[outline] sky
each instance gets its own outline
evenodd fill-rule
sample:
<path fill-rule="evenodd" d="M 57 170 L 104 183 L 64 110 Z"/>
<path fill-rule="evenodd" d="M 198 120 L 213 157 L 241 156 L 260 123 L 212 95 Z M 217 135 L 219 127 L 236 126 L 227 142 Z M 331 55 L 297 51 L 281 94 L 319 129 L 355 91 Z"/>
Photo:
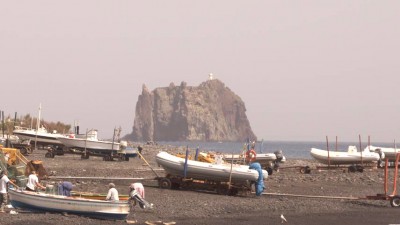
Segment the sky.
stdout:
<path fill-rule="evenodd" d="M 102 0 L 36 1 L 0 1 L 0 109 L 7 115 L 38 115 L 38 106 L 42 104 L 41 117 L 47 121 L 60 121 L 71 125 L 78 120 L 81 130 L 98 128 L 100 138 L 111 138 L 115 127 L 121 127 L 124 135 L 132 132 L 136 104 L 144 83 L 150 90 L 168 86 L 172 82 L 178 85 L 183 81 L 189 86 L 197 86 L 208 79 L 209 72 L 221 81 L 244 101 L 251 126 L 258 139 L 293 141 L 325 141 L 326 136 L 333 141 L 337 136 L 339 141 L 358 141 L 360 135 L 364 142 L 370 136 L 371 141 L 390 142 L 400 138 L 400 92 L 400 25 L 400 1 L 339 0 L 333 1 L 307 0 L 259 0 L 242 1 L 232 0 L 177 1 L 106 1 Z"/>

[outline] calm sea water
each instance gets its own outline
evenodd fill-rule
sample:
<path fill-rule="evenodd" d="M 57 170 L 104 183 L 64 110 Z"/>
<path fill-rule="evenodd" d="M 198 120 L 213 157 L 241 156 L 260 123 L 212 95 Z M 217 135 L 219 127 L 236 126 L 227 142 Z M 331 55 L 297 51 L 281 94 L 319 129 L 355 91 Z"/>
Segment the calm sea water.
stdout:
<path fill-rule="evenodd" d="M 272 153 L 278 150 L 282 150 L 283 153 L 287 159 L 312 159 L 310 152 L 311 148 L 327 149 L 327 145 L 326 142 L 305 142 L 283 141 L 266 141 L 262 142 L 257 142 L 255 149 L 257 152 L 268 153 Z M 203 151 L 213 151 L 225 153 L 240 153 L 245 147 L 245 142 L 159 142 L 159 144 L 163 144 L 175 146 L 180 147 L 189 147 L 190 149 L 194 149 L 198 148 Z M 333 151 L 337 149 L 339 151 L 347 151 L 349 145 L 353 145 L 360 149 L 360 143 L 354 142 L 340 142 L 336 148 L 335 143 L 329 143 L 329 150 Z M 375 146 L 386 147 L 394 147 L 394 143 L 371 143 Z M 362 143 L 361 148 L 364 149 L 367 145 L 367 143 Z"/>

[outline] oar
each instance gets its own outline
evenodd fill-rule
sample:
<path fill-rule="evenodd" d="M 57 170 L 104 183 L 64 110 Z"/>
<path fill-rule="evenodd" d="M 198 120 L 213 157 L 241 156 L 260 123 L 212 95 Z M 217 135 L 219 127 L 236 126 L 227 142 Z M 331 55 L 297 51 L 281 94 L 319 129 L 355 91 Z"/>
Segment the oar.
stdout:
<path fill-rule="evenodd" d="M 157 177 L 159 177 L 159 176 L 155 171 L 145 159 L 142 154 L 141 155 L 138 151 L 137 153 L 140 157 L 150 168 Z"/>

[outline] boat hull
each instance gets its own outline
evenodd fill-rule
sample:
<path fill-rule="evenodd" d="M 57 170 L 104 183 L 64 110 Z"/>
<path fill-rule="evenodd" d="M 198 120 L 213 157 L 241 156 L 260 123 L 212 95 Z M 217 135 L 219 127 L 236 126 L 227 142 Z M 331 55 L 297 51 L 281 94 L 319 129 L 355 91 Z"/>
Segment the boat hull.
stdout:
<path fill-rule="evenodd" d="M 273 153 L 258 153 L 256 156 L 255 162 L 258 162 L 262 165 L 269 165 L 275 162 L 277 158 L 275 154 Z M 239 163 L 246 161 L 245 160 L 244 156 L 239 154 L 234 154 L 232 157 L 232 154 L 225 154 L 223 157 L 223 158 L 226 162 L 230 162 Z"/>
<path fill-rule="evenodd" d="M 328 155 L 328 151 L 319 149 L 312 148 L 310 153 L 313 158 L 320 162 L 324 164 L 339 165 L 345 165 L 367 163 L 377 162 L 380 158 L 379 154 L 365 151 L 363 152 L 347 152 L 329 151 L 329 158 Z"/>
<path fill-rule="evenodd" d="M 397 159 L 396 158 L 397 153 L 400 153 L 400 149 L 398 148 L 394 149 L 396 148 L 379 147 L 373 146 L 367 146 L 365 149 L 369 151 L 379 153 L 381 151 L 389 161 L 393 162 Z"/>
<path fill-rule="evenodd" d="M 237 182 L 255 181 L 258 179 L 259 175 L 257 171 L 251 169 L 247 166 L 239 165 L 232 165 L 232 174 L 231 171 L 231 164 L 215 164 L 196 161 L 188 160 L 187 167 L 186 176 L 195 179 L 201 179 L 217 181 L 228 181 L 231 173 L 231 180 Z M 156 159 L 157 163 L 162 166 L 167 173 L 171 175 L 177 176 L 184 177 L 184 171 L 185 159 L 174 156 L 169 154 L 165 152 L 161 152 L 157 154 Z M 268 176 L 267 171 L 263 170 L 264 179 Z"/>
<path fill-rule="evenodd" d="M 116 151 L 120 150 L 120 144 L 116 142 L 104 141 L 93 140 L 80 138 L 75 138 L 61 137 L 57 139 L 64 145 L 69 148 L 85 149 L 90 150 L 96 150 L 100 151 L 104 150 L 105 151 L 110 150 L 114 150 Z"/>
<path fill-rule="evenodd" d="M 18 208 L 23 208 L 32 210 L 36 210 L 58 212 L 66 212 L 68 213 L 82 215 L 90 217 L 105 219 L 113 219 L 124 220 L 128 216 L 130 208 L 128 202 L 124 201 L 117 202 L 94 200 L 80 198 L 76 198 L 32 192 L 17 190 L 13 190 L 9 190 L 10 201 L 13 207 Z"/>
<path fill-rule="evenodd" d="M 107 194 L 97 194 L 93 193 L 77 192 L 71 191 L 71 196 L 76 197 L 87 199 L 101 200 L 105 200 L 107 196 Z M 129 200 L 129 196 L 127 195 L 119 195 L 119 200 L 122 201 L 127 201 Z"/>
<path fill-rule="evenodd" d="M 19 138 L 23 140 L 31 140 L 31 144 L 35 144 L 35 140 L 38 144 L 47 145 L 62 145 L 62 143 L 56 138 L 61 137 L 63 137 L 64 136 L 60 134 L 56 134 L 39 132 L 38 131 L 37 135 L 35 130 L 14 130 L 13 133 Z"/>

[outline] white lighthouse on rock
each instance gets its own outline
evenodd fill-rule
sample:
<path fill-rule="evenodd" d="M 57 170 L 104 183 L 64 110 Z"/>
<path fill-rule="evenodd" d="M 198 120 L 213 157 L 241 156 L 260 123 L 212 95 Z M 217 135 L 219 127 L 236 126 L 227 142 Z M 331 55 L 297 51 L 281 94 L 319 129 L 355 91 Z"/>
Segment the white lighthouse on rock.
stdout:
<path fill-rule="evenodd" d="M 213 80 L 213 74 L 211 72 L 209 75 L 209 80 Z"/>

